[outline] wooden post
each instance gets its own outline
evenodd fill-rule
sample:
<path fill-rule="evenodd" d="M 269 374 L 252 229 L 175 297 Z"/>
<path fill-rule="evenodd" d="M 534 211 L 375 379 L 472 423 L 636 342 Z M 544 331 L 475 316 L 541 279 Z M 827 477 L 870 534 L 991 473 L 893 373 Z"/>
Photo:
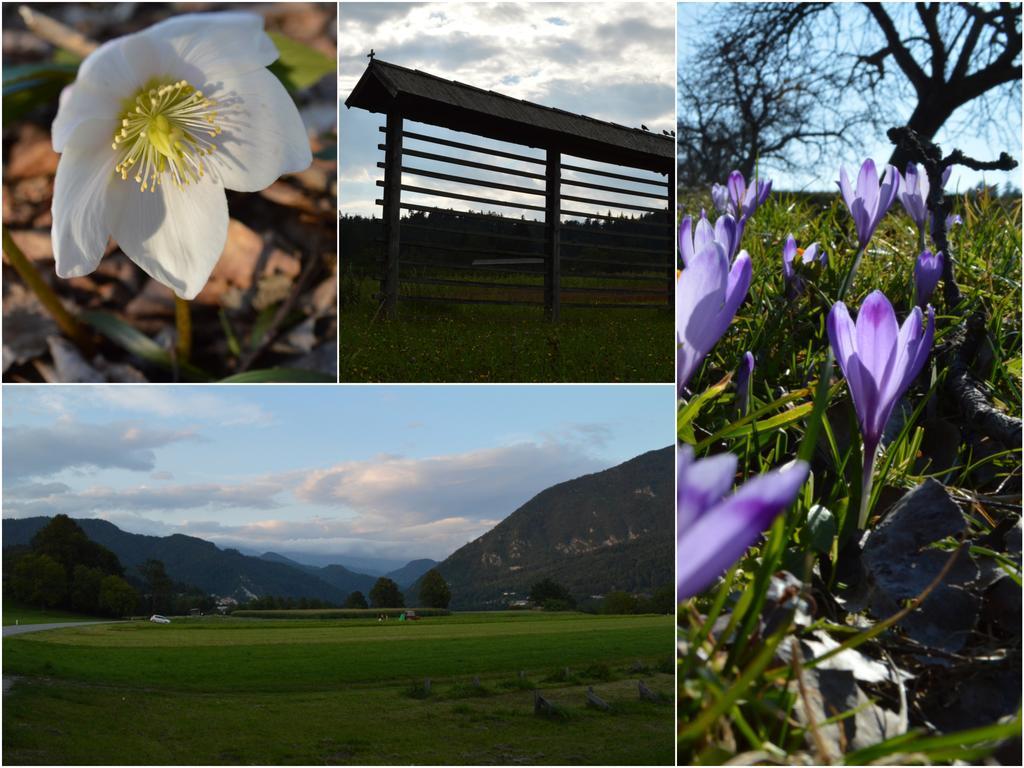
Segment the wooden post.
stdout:
<path fill-rule="evenodd" d="M 545 240 L 545 272 L 544 291 L 545 313 L 548 320 L 556 322 L 560 319 L 560 215 L 560 152 L 548 149 L 546 157 Z"/>
<path fill-rule="evenodd" d="M 400 217 L 401 213 L 402 145 L 403 117 L 400 112 L 392 111 L 387 114 L 383 201 L 383 217 L 385 248 L 385 255 L 381 285 L 383 300 L 384 316 L 395 317 L 399 292 Z"/>
<path fill-rule="evenodd" d="M 667 224 L 670 241 L 669 252 L 672 254 L 668 271 L 667 296 L 668 306 L 674 310 L 676 281 L 675 275 L 679 258 L 677 251 L 678 245 L 676 214 L 676 174 L 674 165 L 667 175 Z"/>

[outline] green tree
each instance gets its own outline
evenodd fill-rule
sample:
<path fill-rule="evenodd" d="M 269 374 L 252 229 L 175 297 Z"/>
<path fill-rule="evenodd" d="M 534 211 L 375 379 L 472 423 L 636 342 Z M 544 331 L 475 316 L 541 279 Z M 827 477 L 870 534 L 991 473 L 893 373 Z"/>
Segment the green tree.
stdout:
<path fill-rule="evenodd" d="M 74 567 L 70 589 L 70 603 L 72 608 L 77 611 L 88 614 L 95 614 L 99 607 L 99 595 L 104 574 L 100 569 L 79 564 Z"/>
<path fill-rule="evenodd" d="M 64 600 L 67 594 L 67 579 L 63 568 L 59 562 L 48 555 L 29 553 L 20 558 L 14 569 L 12 586 L 16 597 L 25 602 L 45 609 L 57 606 Z"/>
<path fill-rule="evenodd" d="M 155 613 L 168 612 L 171 601 L 173 584 L 165 569 L 164 562 L 154 559 L 150 559 L 138 566 L 138 570 L 144 581 L 146 593 L 150 608 Z"/>
<path fill-rule="evenodd" d="M 404 607 L 404 598 L 396 582 L 386 577 L 380 577 L 374 585 L 370 592 L 369 596 L 374 608 L 399 608 Z"/>
<path fill-rule="evenodd" d="M 369 606 L 365 595 L 360 591 L 356 590 L 348 595 L 343 605 L 344 608 L 355 609 L 367 609 Z"/>
<path fill-rule="evenodd" d="M 550 601 L 554 601 L 564 603 L 571 607 L 575 606 L 575 602 L 571 595 L 566 588 L 549 578 L 546 578 L 530 586 L 529 599 L 534 605 L 543 606 Z"/>
<path fill-rule="evenodd" d="M 420 583 L 419 595 L 421 606 L 433 608 L 447 608 L 451 599 L 451 592 L 450 587 L 436 568 L 428 571 L 423 577 Z"/>
<path fill-rule="evenodd" d="M 639 602 L 636 596 L 621 590 L 609 592 L 604 599 L 601 612 L 605 614 L 632 614 L 637 612 Z"/>
<path fill-rule="evenodd" d="M 666 584 L 656 590 L 653 595 L 650 602 L 650 609 L 652 613 L 663 614 L 673 614 L 676 608 L 675 601 L 675 587 L 671 584 Z"/>
<path fill-rule="evenodd" d="M 38 554 L 48 555 L 63 566 L 67 580 L 71 581 L 76 564 L 100 569 L 105 574 L 123 575 L 124 570 L 115 554 L 106 548 L 90 540 L 78 524 L 66 515 L 58 514 L 31 539 L 32 550 Z"/>
<path fill-rule="evenodd" d="M 120 577 L 108 574 L 101 582 L 98 602 L 100 610 L 109 615 L 117 617 L 129 616 L 134 610 L 139 600 L 138 592 L 126 581 Z"/>

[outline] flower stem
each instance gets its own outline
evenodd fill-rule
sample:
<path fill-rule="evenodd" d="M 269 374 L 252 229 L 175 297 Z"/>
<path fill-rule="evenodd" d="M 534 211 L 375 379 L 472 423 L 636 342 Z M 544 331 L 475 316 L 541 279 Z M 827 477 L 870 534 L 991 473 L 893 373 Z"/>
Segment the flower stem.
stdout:
<path fill-rule="evenodd" d="M 865 248 L 859 248 L 856 253 L 850 268 L 845 277 L 841 286 L 836 300 L 840 301 L 844 300 L 847 292 L 852 285 L 856 273 L 865 252 Z"/>
<path fill-rule="evenodd" d="M 66 309 L 52 289 L 41 276 L 12 238 L 6 224 L 2 228 L 2 238 L 3 250 L 12 265 L 27 286 L 37 297 L 42 305 L 54 319 L 61 331 L 77 345 L 86 355 L 91 355 L 93 351 L 92 339 L 85 328 Z"/>
<path fill-rule="evenodd" d="M 177 333 L 177 338 L 175 347 L 178 363 L 185 364 L 189 363 L 192 346 L 192 334 L 190 308 L 189 302 L 175 294 L 175 313 Z"/>
<path fill-rule="evenodd" d="M 862 479 L 862 486 L 860 506 L 858 521 L 858 530 L 864 530 L 867 524 L 873 481 L 873 469 L 877 452 L 877 445 L 869 445 L 866 441 L 863 447 L 865 452 Z"/>

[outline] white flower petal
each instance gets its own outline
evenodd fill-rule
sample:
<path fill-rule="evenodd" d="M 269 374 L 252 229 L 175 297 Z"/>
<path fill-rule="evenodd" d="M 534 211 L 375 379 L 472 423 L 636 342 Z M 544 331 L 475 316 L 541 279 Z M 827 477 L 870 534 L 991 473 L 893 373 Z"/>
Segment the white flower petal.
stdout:
<path fill-rule="evenodd" d="M 262 69 L 247 74 L 226 78 L 221 86 L 206 94 L 218 102 L 217 124 L 224 130 L 216 139 L 217 149 L 206 161 L 228 189 L 247 192 L 259 191 L 271 185 L 281 175 L 306 169 L 313 161 L 306 131 L 294 102 L 279 81 L 268 70 Z"/>
<path fill-rule="evenodd" d="M 179 57 L 203 73 L 206 87 L 210 87 L 222 78 L 265 68 L 278 58 L 279 54 L 273 43 L 263 30 L 264 20 L 260 15 L 242 12 L 218 12 L 180 15 L 154 25 L 143 32 L 145 36 L 169 43 Z"/>
<path fill-rule="evenodd" d="M 111 185 L 107 219 L 111 233 L 124 252 L 148 274 L 171 288 L 182 298 L 193 299 L 205 285 L 223 250 L 226 240 L 228 217 L 226 197 L 222 184 L 206 175 L 198 182 L 178 190 L 167 177 L 154 191 L 141 192 L 138 185 L 129 180 Z"/>
<path fill-rule="evenodd" d="M 80 124 L 65 146 L 57 168 L 52 205 L 52 239 L 57 273 L 61 278 L 77 277 L 93 272 L 100 260 L 107 245 L 109 230 L 106 226 L 105 212 L 108 201 L 107 189 L 116 180 L 114 151 L 110 148 L 111 133 L 105 120 L 90 120 Z"/>
<path fill-rule="evenodd" d="M 79 69 L 74 83 L 63 90 L 60 97 L 58 111 L 51 128 L 52 142 L 55 151 L 59 153 L 64 151 L 65 146 L 77 126 L 88 120 L 101 118 L 109 121 L 109 138 L 113 137 L 124 99 L 134 93 L 137 86 L 135 77 L 125 60 L 122 39 L 104 43 L 85 59 Z"/>

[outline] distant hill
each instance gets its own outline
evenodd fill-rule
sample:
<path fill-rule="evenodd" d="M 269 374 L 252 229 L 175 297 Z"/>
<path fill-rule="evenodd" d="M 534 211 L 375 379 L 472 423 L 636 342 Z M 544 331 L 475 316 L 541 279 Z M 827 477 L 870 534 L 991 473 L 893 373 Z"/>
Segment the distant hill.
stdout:
<path fill-rule="evenodd" d="M 385 575 L 395 581 L 398 585 L 400 589 L 404 591 L 413 584 L 428 571 L 438 565 L 437 561 L 430 559 L 418 559 L 410 562 L 401 568 L 391 571 Z M 407 604 L 415 604 L 415 598 L 410 603 L 410 598 L 408 595 L 406 600 Z"/>
<path fill-rule="evenodd" d="M 128 571 L 135 571 L 135 567 L 148 559 L 161 559 L 171 580 L 196 586 L 211 594 L 233 597 L 241 601 L 268 595 L 299 598 L 303 597 L 314 598 L 341 604 L 349 592 L 363 587 L 346 587 L 339 571 L 332 571 L 323 578 L 288 563 L 243 555 L 235 549 L 222 549 L 210 542 L 181 534 L 159 537 L 128 533 L 106 521 L 98 519 L 75 519 L 89 538 L 113 551 Z M 19 519 L 3 518 L 2 525 L 4 547 L 27 545 L 33 535 L 50 520 L 47 516 Z M 367 579 L 372 586 L 373 578 L 359 574 L 351 574 Z"/>
<path fill-rule="evenodd" d="M 649 452 L 607 470 L 565 482 L 542 491 L 487 533 L 456 551 L 436 567 L 452 587 L 452 608 L 494 608 L 506 605 L 513 596 L 524 598 L 532 584 L 547 576 L 564 585 L 578 599 L 619 589 L 633 592 L 650 591 L 673 581 L 675 539 L 674 446 Z"/>
<path fill-rule="evenodd" d="M 285 556 L 272 552 L 267 552 L 260 556 L 263 559 L 282 563 L 302 570 L 348 592 L 359 590 L 366 595 L 372 588 L 378 577 L 353 571 L 339 564 L 334 564 L 322 567 L 303 564 Z M 426 559 L 418 559 L 410 562 L 400 568 L 384 574 L 395 581 L 403 590 L 438 563 L 434 560 Z"/>

